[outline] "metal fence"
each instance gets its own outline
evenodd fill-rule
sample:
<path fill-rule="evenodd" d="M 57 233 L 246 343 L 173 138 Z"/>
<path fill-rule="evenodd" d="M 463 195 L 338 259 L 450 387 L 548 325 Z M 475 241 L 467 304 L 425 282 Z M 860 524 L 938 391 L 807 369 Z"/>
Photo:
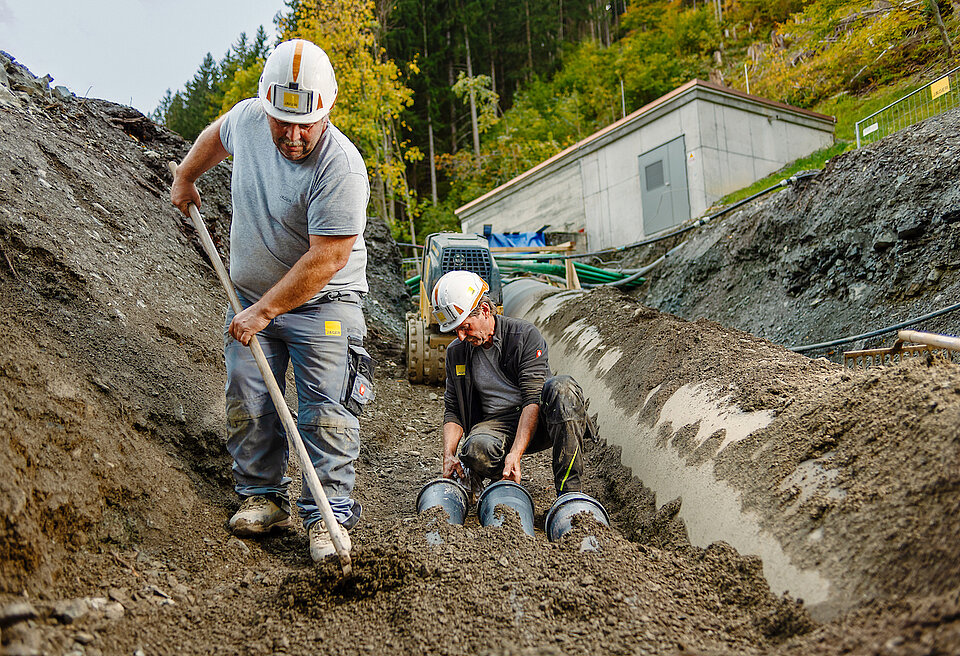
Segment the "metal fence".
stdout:
<path fill-rule="evenodd" d="M 858 149 L 864 144 L 873 142 L 927 118 L 937 115 L 960 104 L 960 67 L 956 67 L 942 76 L 856 123 L 855 130 Z"/>

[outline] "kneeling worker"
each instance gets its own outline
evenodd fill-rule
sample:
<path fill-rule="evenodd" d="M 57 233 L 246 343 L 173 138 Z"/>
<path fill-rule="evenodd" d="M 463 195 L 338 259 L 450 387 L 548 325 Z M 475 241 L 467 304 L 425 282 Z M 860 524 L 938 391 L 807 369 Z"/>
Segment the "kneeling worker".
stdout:
<path fill-rule="evenodd" d="M 446 350 L 446 382 L 443 433 L 443 476 L 466 478 L 464 467 L 468 468 L 472 490 L 476 493 L 483 479 L 521 481 L 521 457 L 528 452 L 533 453 L 552 447 L 554 481 L 557 494 L 580 491 L 583 468 L 583 436 L 588 432 L 595 435 L 580 385 L 570 376 L 551 377 L 545 340 L 535 326 L 525 320 L 498 315 L 487 284 L 476 273 L 452 270 L 439 279 L 431 294 L 431 306 L 443 332 L 456 331 L 457 338 Z"/>

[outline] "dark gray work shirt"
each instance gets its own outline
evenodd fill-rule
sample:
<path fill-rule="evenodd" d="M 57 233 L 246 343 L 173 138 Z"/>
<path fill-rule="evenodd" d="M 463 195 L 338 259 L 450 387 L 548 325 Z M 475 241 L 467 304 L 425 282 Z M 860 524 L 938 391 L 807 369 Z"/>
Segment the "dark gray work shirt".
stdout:
<path fill-rule="evenodd" d="M 481 347 L 473 349 L 470 372 L 473 379 L 473 383 L 479 394 L 483 418 L 494 417 L 516 411 L 520 407 L 522 400 L 522 393 L 518 385 L 510 380 L 500 369 L 499 362 L 501 355 L 499 340 L 495 339 L 493 344 L 488 348 Z"/>
<path fill-rule="evenodd" d="M 539 402 L 544 382 L 550 375 L 546 342 L 535 326 L 526 320 L 497 315 L 495 319 L 494 342 L 498 349 L 496 353 L 487 353 L 492 358 L 498 358 L 497 369 L 521 390 L 520 408 Z M 480 349 L 458 339 L 451 343 L 446 352 L 446 389 L 444 395 L 444 423 L 450 422 L 459 424 L 467 434 L 475 424 L 483 419 L 483 409 L 479 389 L 482 385 L 474 384 L 473 368 L 475 361 L 473 353 Z"/>

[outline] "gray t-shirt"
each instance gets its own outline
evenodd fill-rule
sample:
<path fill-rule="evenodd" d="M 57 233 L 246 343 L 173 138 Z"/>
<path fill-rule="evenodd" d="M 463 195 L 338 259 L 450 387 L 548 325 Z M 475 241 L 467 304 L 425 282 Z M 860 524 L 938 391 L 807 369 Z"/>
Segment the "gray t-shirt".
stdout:
<path fill-rule="evenodd" d="M 358 149 L 331 123 L 307 159 L 296 162 L 285 159 L 273 143 L 267 118 L 257 98 L 242 101 L 229 111 L 221 127 L 220 138 L 226 150 L 233 155 L 232 194 L 233 212 L 230 241 L 230 275 L 239 292 L 254 302 L 281 279 L 308 249 L 310 235 L 342 236 L 358 235 L 347 263 L 312 301 L 327 292 L 340 291 L 368 292 L 365 270 L 367 257 L 363 235 L 370 192 L 366 169 Z"/>
<path fill-rule="evenodd" d="M 471 373 L 475 387 L 479 393 L 483 417 L 488 418 L 505 414 L 516 410 L 522 403 L 522 394 L 519 386 L 505 376 L 499 366 L 500 350 L 496 343 L 487 348 L 479 347 L 473 349 L 471 365 Z"/>

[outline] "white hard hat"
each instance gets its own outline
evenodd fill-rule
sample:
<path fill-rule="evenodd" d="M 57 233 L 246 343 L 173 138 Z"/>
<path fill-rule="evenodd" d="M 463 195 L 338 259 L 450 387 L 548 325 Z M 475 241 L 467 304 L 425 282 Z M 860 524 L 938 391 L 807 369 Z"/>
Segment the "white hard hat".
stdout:
<path fill-rule="evenodd" d="M 431 294 L 431 304 L 433 313 L 440 324 L 440 332 L 449 332 L 455 330 L 478 305 L 481 296 L 489 290 L 487 283 L 476 273 L 458 270 L 446 273 L 438 280 Z"/>
<path fill-rule="evenodd" d="M 277 120 L 291 123 L 308 124 L 318 122 L 328 114 L 336 99 L 338 89 L 332 65 L 326 53 L 313 43 L 299 38 L 280 43 L 266 61 L 259 83 L 258 96 L 266 113 Z"/>

